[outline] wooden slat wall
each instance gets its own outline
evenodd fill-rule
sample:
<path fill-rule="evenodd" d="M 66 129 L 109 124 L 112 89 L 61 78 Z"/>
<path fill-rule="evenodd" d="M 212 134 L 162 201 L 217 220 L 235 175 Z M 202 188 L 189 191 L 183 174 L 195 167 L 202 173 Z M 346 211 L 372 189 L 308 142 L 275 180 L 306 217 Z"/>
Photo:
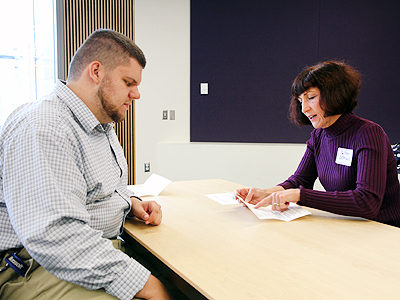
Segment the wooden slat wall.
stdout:
<path fill-rule="evenodd" d="M 134 0 L 62 0 L 64 22 L 63 22 L 65 79 L 67 76 L 67 72 L 69 65 L 74 53 L 87 37 L 95 30 L 101 28 L 113 29 L 124 34 L 134 40 Z M 135 184 L 135 167 L 134 156 L 135 152 L 134 145 L 134 122 L 135 110 L 133 102 L 128 111 L 125 119 L 123 122 L 116 124 L 115 129 L 118 137 L 123 148 L 128 163 L 129 179 L 129 184 Z"/>

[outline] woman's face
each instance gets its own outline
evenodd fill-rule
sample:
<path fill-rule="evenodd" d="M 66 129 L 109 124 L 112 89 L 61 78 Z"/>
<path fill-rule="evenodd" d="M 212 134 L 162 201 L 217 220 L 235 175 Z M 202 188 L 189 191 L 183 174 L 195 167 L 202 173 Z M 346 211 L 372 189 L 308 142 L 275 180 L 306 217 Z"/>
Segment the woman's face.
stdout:
<path fill-rule="evenodd" d="M 332 125 L 341 116 L 339 115 L 329 116 L 325 116 L 325 111 L 321 108 L 320 103 L 320 90 L 316 87 L 311 87 L 300 95 L 298 99 L 302 106 L 302 112 L 308 117 L 312 124 L 314 128 L 326 128 Z"/>

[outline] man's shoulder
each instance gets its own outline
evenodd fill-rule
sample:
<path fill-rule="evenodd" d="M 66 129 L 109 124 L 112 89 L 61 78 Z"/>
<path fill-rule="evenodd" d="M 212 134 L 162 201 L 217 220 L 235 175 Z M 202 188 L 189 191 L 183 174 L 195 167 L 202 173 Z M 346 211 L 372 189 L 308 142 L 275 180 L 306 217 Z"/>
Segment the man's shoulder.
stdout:
<path fill-rule="evenodd" d="M 69 112 L 66 106 L 58 99 L 56 95 L 52 94 L 39 100 L 23 104 L 10 114 L 2 129 L 2 136 L 6 139 L 21 135 L 28 132 L 34 132 L 37 134 L 41 133 L 55 135 L 71 130 L 71 123 L 74 122 L 74 118 Z"/>
<path fill-rule="evenodd" d="M 51 94 L 51 95 L 44 97 L 40 100 L 29 103 L 28 102 L 25 106 L 20 112 L 19 116 L 20 120 L 26 120 L 26 122 L 39 125 L 42 124 L 46 124 L 48 128 L 50 124 L 54 127 L 58 127 L 62 125 L 66 120 L 70 118 L 66 105 L 61 101 L 58 98 L 55 94 Z"/>

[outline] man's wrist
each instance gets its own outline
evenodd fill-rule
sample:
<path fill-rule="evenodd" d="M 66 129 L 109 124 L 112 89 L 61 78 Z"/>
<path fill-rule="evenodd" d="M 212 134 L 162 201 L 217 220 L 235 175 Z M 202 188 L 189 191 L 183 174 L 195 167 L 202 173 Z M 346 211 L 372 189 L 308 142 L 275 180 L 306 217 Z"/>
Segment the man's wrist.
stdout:
<path fill-rule="evenodd" d="M 133 199 L 132 198 L 136 199 L 140 201 L 142 201 L 142 199 L 140 197 L 136 196 L 132 196 L 130 197 L 132 202 Z"/>
<path fill-rule="evenodd" d="M 130 197 L 131 201 L 131 208 L 127 216 L 127 219 L 131 219 L 135 217 L 134 212 L 133 214 L 132 208 L 135 201 L 137 203 L 142 201 L 143 200 L 139 197 L 135 196 L 132 196 Z"/>

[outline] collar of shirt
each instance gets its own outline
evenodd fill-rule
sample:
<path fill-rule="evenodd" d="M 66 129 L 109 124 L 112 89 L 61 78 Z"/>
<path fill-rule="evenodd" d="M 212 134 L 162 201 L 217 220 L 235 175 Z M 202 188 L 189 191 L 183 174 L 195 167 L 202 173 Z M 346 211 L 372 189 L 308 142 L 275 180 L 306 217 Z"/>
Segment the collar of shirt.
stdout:
<path fill-rule="evenodd" d="M 65 81 L 58 80 L 54 88 L 54 92 L 58 97 L 71 111 L 83 128 L 88 134 L 98 132 L 108 132 L 114 128 L 114 123 L 101 124 L 95 116 L 90 110 L 84 102 L 71 90 L 67 87 Z"/>
<path fill-rule="evenodd" d="M 351 112 L 351 113 L 342 114 L 336 122 L 330 126 L 326 128 L 321 129 L 326 135 L 329 138 L 335 137 L 340 135 L 345 132 L 348 128 L 352 127 L 356 118 L 355 114 Z"/>

